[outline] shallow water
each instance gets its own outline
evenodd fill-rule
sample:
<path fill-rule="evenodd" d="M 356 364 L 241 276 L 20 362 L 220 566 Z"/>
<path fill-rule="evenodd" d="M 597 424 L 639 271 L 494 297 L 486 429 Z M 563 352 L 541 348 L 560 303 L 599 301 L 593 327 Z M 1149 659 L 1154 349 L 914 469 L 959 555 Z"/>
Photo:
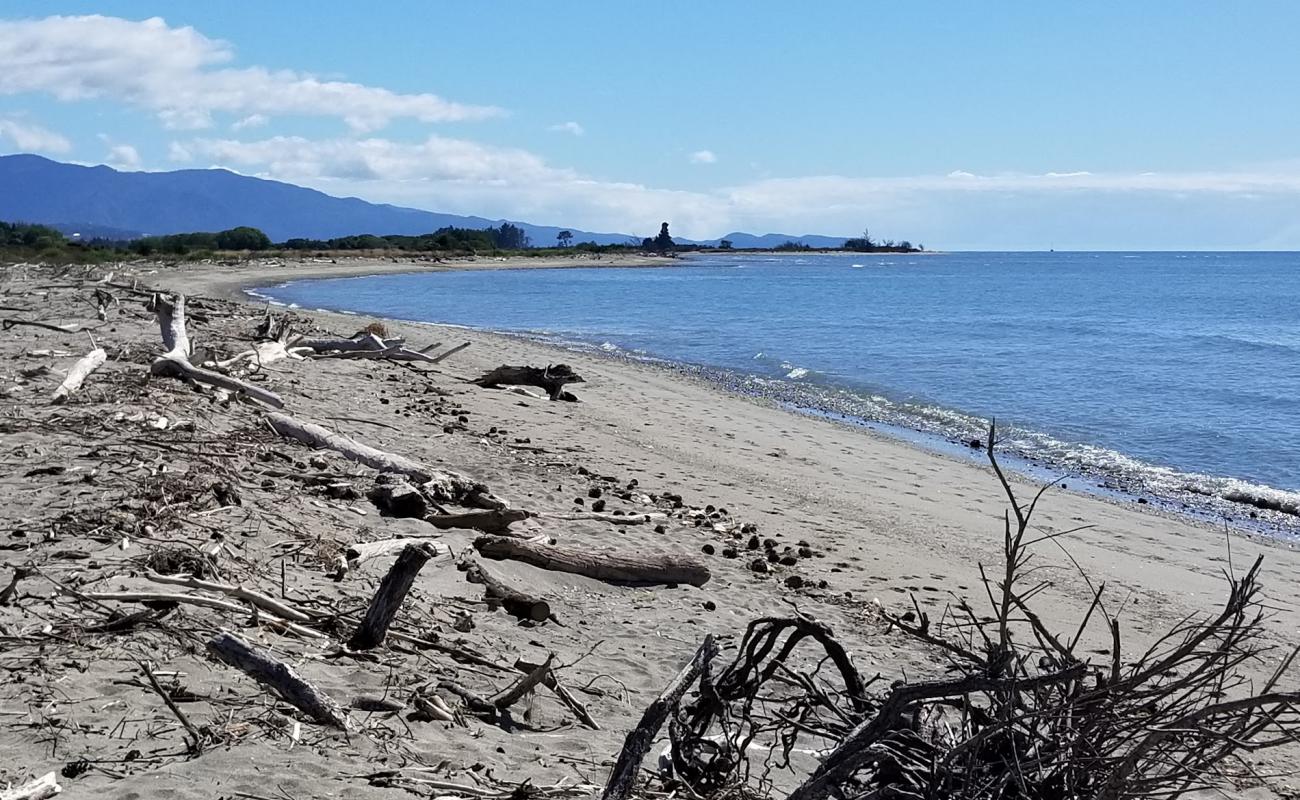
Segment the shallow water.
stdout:
<path fill-rule="evenodd" d="M 1054 469 L 1093 475 L 1126 489 L 1164 496 L 1245 497 L 1294 506 L 1300 494 L 1300 253 L 962 253 L 931 255 L 696 256 L 659 269 L 585 269 L 454 272 L 294 282 L 262 292 L 283 302 L 416 320 L 459 324 L 727 369 L 747 388 L 799 405 L 961 440 L 981 437 L 995 414 L 1012 450 Z"/>

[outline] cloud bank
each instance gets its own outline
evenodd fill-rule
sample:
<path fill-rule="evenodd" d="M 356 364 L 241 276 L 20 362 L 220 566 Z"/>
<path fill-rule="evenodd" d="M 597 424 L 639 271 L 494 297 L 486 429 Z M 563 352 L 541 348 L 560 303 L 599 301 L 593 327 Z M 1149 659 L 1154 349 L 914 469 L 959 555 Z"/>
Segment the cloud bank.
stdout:
<path fill-rule="evenodd" d="M 0 21 L 0 94 L 45 93 L 67 102 L 107 97 L 155 113 L 166 127 L 174 129 L 199 129 L 213 126 L 213 113 L 243 114 L 246 122 L 257 115 L 293 115 L 339 117 L 356 131 L 376 131 L 396 119 L 412 119 L 424 122 L 448 122 L 483 119 L 504 113 L 496 107 L 455 103 L 430 93 L 404 94 L 373 86 L 325 79 L 304 72 L 229 66 L 236 54 L 226 42 L 210 39 L 190 27 L 172 27 L 159 17 L 140 21 L 93 15 L 89 16 L 55 16 L 34 20 Z"/>

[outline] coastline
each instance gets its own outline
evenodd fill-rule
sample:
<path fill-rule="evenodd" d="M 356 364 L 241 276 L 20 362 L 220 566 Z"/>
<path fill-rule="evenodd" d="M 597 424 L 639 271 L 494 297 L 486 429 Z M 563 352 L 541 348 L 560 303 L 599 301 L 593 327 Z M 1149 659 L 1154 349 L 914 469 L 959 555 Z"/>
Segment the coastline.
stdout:
<path fill-rule="evenodd" d="M 625 507 L 610 487 L 681 496 L 690 507 L 725 509 L 725 519 L 758 526 L 758 535 L 813 551 L 796 565 L 755 572 L 743 540 L 700 519 L 670 519 L 664 529 L 536 518 L 519 530 L 598 550 L 623 547 L 702 558 L 713 574 L 703 587 L 628 588 L 501 561 L 503 574 L 551 598 L 561 625 L 524 626 L 480 606 L 482 594 L 445 559 L 421 572 L 415 601 L 435 638 L 509 661 L 555 655 L 570 686 L 597 686 L 584 700 L 603 727 L 599 732 L 573 726 L 553 698 L 537 698 L 538 727 L 506 732 L 489 724 L 414 726 L 412 748 L 447 760 L 447 776 L 464 784 L 482 769 L 545 786 L 576 773 L 598 783 L 643 709 L 709 632 L 734 646 L 749 620 L 798 610 L 831 626 L 863 671 L 920 680 L 945 674 L 942 655 L 915 647 L 880 623 L 876 604 L 902 610 L 915 601 L 937 619 L 957 596 L 982 606 L 979 564 L 998 564 L 1007 502 L 987 465 L 928 451 L 872 430 L 791 412 L 766 399 L 740 396 L 680 370 L 555 348 L 529 339 L 428 323 L 384 322 L 418 348 L 437 341 L 471 346 L 437 366 L 346 360 L 282 361 L 266 367 L 258 384 L 283 394 L 292 413 L 418 461 L 467 474 L 526 510 L 556 516 L 591 503 L 590 489 L 604 487 L 612 509 Z M 174 435 L 199 437 L 217 452 L 249 440 L 270 450 L 221 474 L 244 476 L 242 506 L 199 511 L 167 530 L 165 541 L 201 546 L 218 530 L 231 545 L 238 580 L 268 593 L 349 608 L 362 607 L 389 564 L 380 560 L 336 581 L 309 555 L 367 537 L 430 535 L 419 521 L 378 517 L 364 497 L 338 502 L 306 493 L 297 481 L 268 477 L 267 464 L 353 475 L 360 471 L 323 451 L 314 453 L 266 434 L 262 410 L 247 402 L 223 407 L 176 381 L 140 377 L 160 345 L 153 316 L 133 306 L 96 337 L 118 355 L 60 413 L 91 420 L 97 437 L 133 423 L 114 414 L 141 408 L 190 425 Z M 1090 605 L 1090 584 L 1104 583 L 1122 613 L 1126 649 L 1138 650 L 1183 618 L 1217 611 L 1226 590 L 1225 572 L 1264 556 L 1263 581 L 1273 615 L 1265 624 L 1265 639 L 1279 650 L 1250 673 L 1267 676 L 1300 630 L 1300 554 L 1292 544 L 1180 518 L 1151 507 L 1111 501 L 1071 489 L 1049 491 L 1036 514 L 1037 531 L 1069 537 L 1038 548 L 1034 561 L 1048 585 L 1035 600 L 1037 611 L 1053 630 L 1073 630 Z M 192 787 L 209 782 L 225 793 L 257 793 L 269 775 L 296 796 L 322 795 L 371 772 L 385 752 L 358 736 L 346 747 L 317 738 L 285 760 L 283 738 L 267 735 L 123 781 L 92 773 L 78 789 L 198 797 Z M 210 317 L 191 332 L 202 347 L 241 348 L 267 306 L 243 295 L 240 287 L 308 277 L 274 265 L 123 267 L 115 281 L 187 293 Z M 450 675 L 482 692 L 498 690 L 505 679 L 442 660 L 383 652 L 384 664 L 325 657 L 314 648 L 248 625 L 247 620 L 195 615 L 186 624 L 235 626 L 289 657 L 324 691 L 336 697 L 390 692 L 389 680 Z M 107 495 L 108 470 L 86 489 L 77 473 L 100 464 L 81 437 L 37 428 L 14 436 L 13 445 L 41 453 L 37 464 L 74 465 L 68 476 L 14 473 L 9 481 L 11 528 Z M 573 388 L 583 403 L 556 403 L 475 387 L 467 381 L 500 364 L 548 364 L 562 358 L 587 380 Z M 56 547 L 95 555 L 75 564 L 91 586 L 150 588 L 111 539 L 105 542 L 63 534 Z M 101 697 L 118 691 L 123 665 L 102 658 L 84 665 L 63 708 L 93 720 Z M 259 699 L 259 689 L 193 654 L 149 652 L 194 685 Z M 6 342 L 13 360 L 51 341 L 71 353 L 85 350 L 85 335 L 21 329 Z M 370 317 L 293 309 L 298 331 L 350 335 Z M 25 765 L 47 764 L 46 750 L 22 729 L 0 739 Z M 74 293 L 45 318 L 85 319 L 85 302 Z M 470 548 L 475 532 L 448 529 L 437 536 L 455 554 Z M 331 276 L 375 274 L 374 261 L 331 265 Z M 64 746 L 94 753 L 83 741 L 99 742 L 87 726 Z M 0 625 L 31 625 L 20 610 L 4 607 Z M 1033 481 L 1011 477 L 1020 499 L 1032 498 Z M 123 430 L 135 440 L 156 435 L 137 422 Z M 200 720 L 219 719 L 219 710 L 186 706 Z M 399 789 L 367 788 L 378 797 L 406 797 Z M 181 470 L 168 449 L 151 458 Z M 285 541 L 307 552 L 284 560 Z M 412 271 L 410 263 L 382 265 L 391 272 Z M 0 692 L 7 708 L 27 703 Z M 740 557 L 713 551 L 735 543 Z M 497 261 L 490 268 L 528 267 Z"/>
<path fill-rule="evenodd" d="M 1292 494 L 1230 478 L 1178 472 L 1167 467 L 1150 466 L 1136 474 L 1110 471 L 1058 452 L 1048 453 L 1017 447 L 1012 434 L 1001 450 L 1010 468 L 1036 480 L 1069 480 L 1086 493 L 1116 502 L 1144 504 L 1189 519 L 1213 525 L 1227 525 L 1243 532 L 1290 538 L 1300 536 L 1300 518 Z M 772 402 L 793 413 L 831 420 L 852 427 L 865 427 L 928 452 L 980 463 L 978 449 L 971 459 L 969 442 L 984 439 L 984 429 L 955 432 L 949 425 L 937 430 L 931 420 L 899 413 L 898 408 L 853 407 L 852 397 L 836 391 L 833 395 L 800 381 L 754 375 L 737 369 L 682 362 L 652 354 L 643 357 L 608 346 L 597 350 L 592 342 L 567 341 L 476 326 L 475 331 L 535 342 L 564 353 L 587 352 L 605 358 L 639 361 L 671 372 L 692 376 L 727 393 Z M 441 265 L 434 271 L 590 267 L 668 267 L 691 263 L 687 260 L 616 256 L 608 258 L 546 259 L 536 263 L 529 259 L 468 260 Z M 335 266 L 331 274 L 268 278 L 255 268 L 256 281 L 234 290 L 225 284 L 220 289 L 232 297 L 249 296 L 278 303 L 261 289 L 316 278 L 362 278 L 408 271 L 383 262 L 361 259 Z M 1040 438 L 1035 431 L 1018 431 L 1033 438 Z M 425 323 L 418 319 L 391 318 L 412 323 Z M 455 322 L 445 321 L 440 324 L 458 328 Z M 1128 457 L 1123 453 L 1112 453 L 1120 460 Z M 799 253 L 777 253 L 783 257 Z"/>

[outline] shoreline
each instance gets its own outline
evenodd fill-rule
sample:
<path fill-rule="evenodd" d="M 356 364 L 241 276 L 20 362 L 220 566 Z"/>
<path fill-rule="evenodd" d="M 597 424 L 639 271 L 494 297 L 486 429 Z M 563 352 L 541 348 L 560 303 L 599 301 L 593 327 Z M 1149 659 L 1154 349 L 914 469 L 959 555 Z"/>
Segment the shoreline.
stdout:
<path fill-rule="evenodd" d="M 1284 496 L 1291 493 L 1231 477 L 1173 471 L 1186 476 L 1220 482 L 1238 481 L 1254 493 L 1241 493 L 1237 499 L 1198 489 L 1149 486 L 1142 478 L 1118 474 L 1084 464 L 1054 462 L 1035 453 L 1005 444 L 1002 450 L 1009 467 L 1023 476 L 1044 482 L 1055 480 L 1084 484 L 1081 493 L 1113 502 L 1143 504 L 1197 523 L 1229 526 L 1242 532 L 1288 540 L 1300 537 L 1300 515 L 1289 508 L 1271 506 L 1269 492 Z M 727 368 L 676 360 L 652 354 L 643 357 L 620 349 L 612 351 L 597 347 L 593 342 L 567 342 L 522 332 L 460 325 L 456 323 L 384 317 L 398 322 L 458 328 L 536 343 L 563 353 L 585 353 L 608 359 L 641 363 L 696 379 L 726 395 L 770 402 L 793 414 L 829 420 L 852 428 L 865 428 L 926 452 L 977 464 L 981 458 L 969 456 L 969 440 L 953 434 L 846 411 L 814 396 L 820 387 Z M 686 263 L 690 260 L 614 256 L 609 263 L 563 260 L 559 263 L 531 263 L 526 259 L 497 259 L 487 262 L 466 261 L 447 264 L 437 270 L 369 270 L 387 265 L 363 260 L 340 267 L 330 275 L 306 275 L 242 285 L 228 295 L 288 307 L 260 291 L 292 282 L 336 278 L 364 278 L 390 274 L 532 268 L 665 268 Z M 338 309 L 313 309 L 348 315 L 360 313 Z M 1152 469 L 1173 469 L 1148 465 Z"/>

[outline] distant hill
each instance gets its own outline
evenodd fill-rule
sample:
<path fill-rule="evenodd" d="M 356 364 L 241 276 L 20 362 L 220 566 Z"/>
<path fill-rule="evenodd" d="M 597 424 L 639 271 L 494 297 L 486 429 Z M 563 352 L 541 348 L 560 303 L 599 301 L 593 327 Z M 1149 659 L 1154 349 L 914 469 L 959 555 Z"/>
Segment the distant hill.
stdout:
<path fill-rule="evenodd" d="M 449 226 L 479 229 L 507 222 L 480 217 L 451 215 L 339 197 L 286 183 L 245 176 L 221 169 L 185 170 L 166 172 L 121 172 L 106 166 L 91 167 L 57 162 L 34 154 L 0 156 L 0 220 L 49 224 L 69 235 L 79 233 L 84 238 L 133 238 L 137 236 L 224 230 L 243 225 L 258 227 L 277 243 L 292 238 L 326 239 L 364 233 L 416 235 Z M 818 236 L 757 235 L 738 232 L 725 236 L 736 248 L 773 247 L 792 240 L 815 247 L 839 247 L 845 238 Z M 590 232 L 569 228 L 574 243 L 620 244 L 641 239 L 630 234 Z M 554 245 L 558 233 L 566 228 L 511 221 L 526 231 L 535 247 Z M 721 238 L 696 242 L 678 237 L 679 244 L 719 244 Z"/>

